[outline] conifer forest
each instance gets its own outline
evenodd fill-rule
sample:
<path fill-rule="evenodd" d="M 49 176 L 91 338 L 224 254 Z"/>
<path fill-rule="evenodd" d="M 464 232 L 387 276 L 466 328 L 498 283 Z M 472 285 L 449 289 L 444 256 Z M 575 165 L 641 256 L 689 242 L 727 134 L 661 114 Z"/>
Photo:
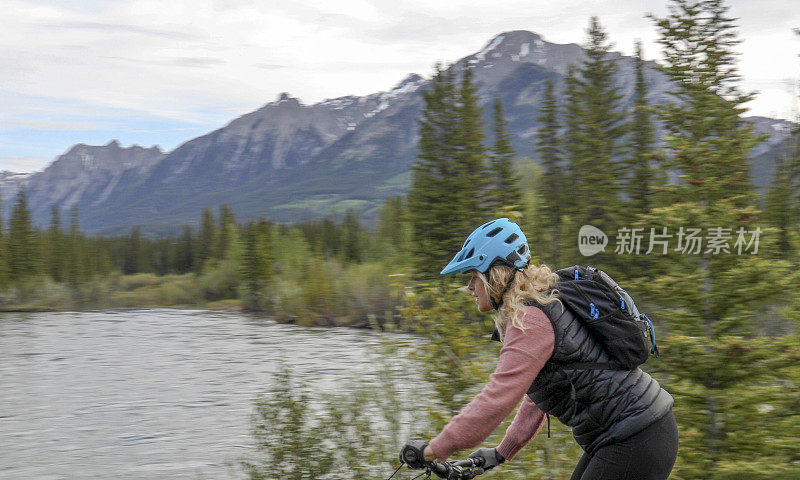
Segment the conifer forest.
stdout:
<path fill-rule="evenodd" d="M 385 201 L 376 220 L 367 222 L 352 211 L 329 219 L 279 223 L 265 219 L 240 221 L 228 205 L 208 205 L 196 227 L 185 226 L 178 237 L 150 238 L 135 228 L 125 236 L 89 236 L 81 232 L 80 211 L 52 211 L 51 225 L 39 229 L 32 222 L 24 191 L 18 192 L 0 235 L 0 305 L 5 311 L 98 309 L 128 307 L 187 307 L 235 309 L 303 326 L 367 328 L 422 338 L 408 347 L 387 342 L 380 386 L 348 385 L 310 409 L 307 404 L 308 386 L 291 379 L 290 365 L 276 374 L 275 391 L 259 400 L 252 422 L 256 449 L 240 466 L 251 479 L 387 478 L 397 466 L 397 451 L 407 438 L 429 439 L 488 382 L 500 345 L 490 341 L 492 317 L 478 313 L 462 288 L 469 277 L 438 275 L 474 228 L 499 216 L 517 221 L 527 235 L 534 261 L 555 268 L 591 264 L 611 273 L 655 323 L 661 355 L 643 365 L 674 398 L 681 444 L 672 479 L 800 479 L 800 127 L 795 129 L 777 161 L 773 183 L 762 190 L 751 184 L 748 154 L 763 140 L 741 116 L 754 93 L 741 90 L 737 68 L 737 26 L 723 0 L 671 0 L 667 16 L 651 18 L 662 52 L 659 68 L 672 80 L 671 104 L 650 104 L 641 44 L 636 46 L 634 105 L 625 108 L 615 77 L 618 67 L 612 56 L 612 35 L 596 17 L 587 20 L 584 62 L 571 68 L 563 82 L 547 81 L 540 100 L 539 127 L 525 152 L 513 150 L 500 97 L 482 108 L 470 68 L 437 63 L 418 123 L 418 155 L 407 194 Z M 490 479 L 568 479 L 581 453 L 566 428 L 553 419 L 551 439 L 542 433 L 513 460 L 486 474 Z M 406 380 L 391 359 L 400 354 L 415 359 L 418 373 L 434 385 L 418 395 L 386 395 Z M 590 225 L 608 235 L 606 247 L 590 257 L 581 254 L 582 227 Z M 507 420 L 486 443 L 493 446 L 501 440 Z"/>

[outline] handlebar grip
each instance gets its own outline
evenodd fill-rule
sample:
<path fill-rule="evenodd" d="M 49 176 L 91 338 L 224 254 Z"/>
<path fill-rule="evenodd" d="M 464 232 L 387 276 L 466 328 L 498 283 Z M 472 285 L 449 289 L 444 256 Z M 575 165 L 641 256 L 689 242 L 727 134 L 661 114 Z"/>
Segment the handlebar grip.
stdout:
<path fill-rule="evenodd" d="M 408 441 L 401 451 L 400 456 L 400 461 L 412 468 L 424 468 L 426 463 L 427 463 L 424 458 L 424 450 L 427 445 L 425 442 L 411 440 L 413 441 Z"/>
<path fill-rule="evenodd" d="M 451 464 L 460 467 L 479 467 L 477 468 L 483 467 L 485 463 L 485 459 L 481 457 L 476 457 L 472 458 L 468 458 L 468 459 L 451 462 Z"/>

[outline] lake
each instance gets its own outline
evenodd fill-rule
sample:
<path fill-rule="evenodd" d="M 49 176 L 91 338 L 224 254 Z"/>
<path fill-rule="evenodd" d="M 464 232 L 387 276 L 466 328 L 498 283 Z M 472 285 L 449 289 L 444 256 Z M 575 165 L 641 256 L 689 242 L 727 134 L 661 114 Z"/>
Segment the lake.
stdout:
<path fill-rule="evenodd" d="M 302 328 L 242 314 L 187 310 L 154 309 L 93 312 L 0 314 L 0 479 L 244 479 L 238 460 L 251 451 L 250 418 L 257 395 L 268 391 L 272 376 L 282 362 L 289 364 L 296 375 L 323 390 L 333 390 L 338 381 L 357 379 L 370 382 L 372 364 L 364 359 L 378 351 L 381 337 L 378 333 L 351 329 Z"/>

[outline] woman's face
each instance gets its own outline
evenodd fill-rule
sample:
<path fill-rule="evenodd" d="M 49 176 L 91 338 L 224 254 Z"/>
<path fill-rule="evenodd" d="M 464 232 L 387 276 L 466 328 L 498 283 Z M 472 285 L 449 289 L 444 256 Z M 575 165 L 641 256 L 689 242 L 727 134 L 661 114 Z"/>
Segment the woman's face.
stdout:
<path fill-rule="evenodd" d="M 484 313 L 493 310 L 489 300 L 486 287 L 485 289 L 483 280 L 478 276 L 477 272 L 473 270 L 471 273 L 472 277 L 469 283 L 468 288 L 475 299 L 479 311 Z"/>

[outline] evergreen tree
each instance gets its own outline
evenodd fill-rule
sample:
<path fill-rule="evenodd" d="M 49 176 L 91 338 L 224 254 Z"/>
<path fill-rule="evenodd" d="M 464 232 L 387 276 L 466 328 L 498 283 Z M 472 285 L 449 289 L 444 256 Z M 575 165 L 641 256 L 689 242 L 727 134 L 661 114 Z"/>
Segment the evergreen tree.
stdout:
<path fill-rule="evenodd" d="M 489 182 L 489 190 L 487 194 L 488 209 L 496 216 L 503 216 L 503 207 L 519 206 L 520 202 L 519 179 L 513 168 L 514 151 L 511 145 L 511 137 L 506 131 L 506 123 L 500 98 L 496 96 L 493 106 L 493 122 L 494 144 L 490 156 L 490 169 L 487 173 L 487 178 Z"/>
<path fill-rule="evenodd" d="M 24 190 L 20 189 L 17 194 L 10 220 L 7 246 L 8 258 L 9 279 L 14 283 L 38 274 L 39 268 L 38 242 L 37 233 L 33 227 Z"/>
<path fill-rule="evenodd" d="M 67 273 L 67 278 L 69 285 L 75 288 L 88 277 L 86 269 L 86 265 L 85 258 L 88 256 L 85 250 L 83 237 L 79 230 L 79 212 L 77 206 L 71 209 L 70 216 L 70 228 L 68 246 Z"/>
<path fill-rule="evenodd" d="M 220 213 L 219 228 L 217 234 L 215 252 L 214 256 L 218 259 L 223 259 L 229 256 L 231 247 L 233 242 L 237 241 L 236 236 L 237 231 L 235 217 L 233 212 L 229 205 L 224 204 L 219 207 Z"/>
<path fill-rule="evenodd" d="M 412 258 L 417 276 L 429 278 L 434 277 L 458 248 L 460 240 L 485 217 L 480 209 L 485 182 L 484 148 L 481 143 L 483 136 L 480 115 L 469 70 L 465 71 L 460 90 L 455 86 L 453 68 L 444 69 L 437 65 L 430 89 L 424 93 L 424 106 L 420 123 L 420 135 L 418 161 L 411 166 L 412 182 L 408 197 L 409 218 L 412 228 Z"/>
<path fill-rule="evenodd" d="M 746 111 L 744 104 L 752 99 L 755 93 L 740 93 L 737 82 L 741 78 L 735 65 L 736 55 L 734 48 L 739 42 L 733 32 L 734 20 L 725 16 L 727 8 L 722 0 L 673 0 L 668 17 L 657 21 L 665 58 L 664 71 L 677 82 L 680 88 L 672 94 L 679 100 L 664 107 L 661 115 L 667 131 L 668 146 L 672 156 L 667 163 L 667 168 L 683 173 L 683 178 L 693 182 L 717 179 L 701 188 L 690 188 L 684 183 L 683 192 L 695 196 L 682 199 L 710 203 L 719 198 L 728 198 L 736 194 L 740 205 L 752 202 L 754 193 L 749 178 L 748 152 L 764 138 L 754 136 L 751 123 L 741 121 L 740 115 Z M 687 116 L 700 113 L 705 119 Z"/>
<path fill-rule="evenodd" d="M 751 95 L 738 91 L 734 48 L 737 43 L 734 24 L 721 0 L 696 1 L 672 0 L 667 17 L 655 19 L 665 60 L 663 68 L 677 86 L 673 94 L 678 101 L 664 107 L 661 113 L 666 131 L 666 160 L 671 169 L 682 174 L 677 182 L 664 186 L 671 204 L 652 209 L 645 226 L 660 232 L 666 231 L 678 237 L 676 250 L 659 251 L 651 257 L 655 277 L 642 281 L 638 288 L 648 291 L 662 316 L 671 331 L 659 366 L 668 376 L 667 389 L 673 394 L 682 437 L 675 475 L 687 479 L 719 479 L 753 477 L 764 479 L 793 478 L 800 475 L 800 468 L 796 463 L 796 430 L 786 431 L 783 419 L 758 413 L 760 399 L 776 398 L 781 395 L 782 371 L 764 366 L 779 357 L 785 358 L 772 339 L 760 337 L 762 314 L 798 290 L 787 263 L 766 258 L 774 248 L 772 231 L 756 236 L 761 227 L 752 186 L 748 177 L 748 152 L 760 140 L 739 116 Z M 685 234 L 689 228 L 701 229 L 700 243 L 686 251 L 689 242 Z"/>
<path fill-rule="evenodd" d="M 9 277 L 8 270 L 8 262 L 7 239 L 4 223 L 2 217 L 2 204 L 0 201 L 0 288 L 5 288 L 8 284 Z M 0 200 L 2 197 L 0 194 Z"/>
<path fill-rule="evenodd" d="M 66 280 L 66 265 L 67 257 L 65 237 L 62 227 L 60 215 L 60 208 L 56 205 L 52 205 L 51 210 L 51 221 L 45 244 L 46 251 L 44 257 L 47 263 L 46 269 L 50 277 L 57 282 L 62 282 Z"/>
<path fill-rule="evenodd" d="M 765 205 L 766 217 L 771 225 L 779 229 L 779 248 L 781 257 L 786 259 L 797 258 L 800 254 L 800 201 L 800 124 L 795 124 L 794 128 L 791 130 L 785 146 L 777 157 L 771 186 L 767 194 Z"/>
<path fill-rule="evenodd" d="M 214 251 L 214 243 L 216 236 L 216 229 L 214 217 L 211 208 L 206 208 L 203 213 L 200 230 L 198 237 L 197 255 L 198 259 L 197 266 L 198 271 L 212 256 Z"/>
<path fill-rule="evenodd" d="M 631 200 L 633 212 L 643 214 L 649 211 L 651 204 L 650 198 L 653 181 L 653 162 L 655 158 L 655 135 L 649 106 L 647 84 L 645 76 L 645 68 L 641 41 L 637 41 L 635 47 L 635 71 L 634 108 L 630 126 L 631 140 L 630 167 L 633 174 L 627 190 Z"/>
<path fill-rule="evenodd" d="M 301 295 L 306 319 L 315 325 L 326 324 L 331 324 L 336 314 L 335 308 L 335 290 L 332 283 L 332 277 L 328 269 L 328 265 L 318 252 L 313 252 L 302 259 L 300 274 Z"/>
<path fill-rule="evenodd" d="M 387 199 L 384 203 L 379 213 L 378 236 L 380 239 L 383 250 L 382 258 L 390 257 L 392 266 L 402 266 L 407 264 L 410 235 L 406 209 L 403 198 L 404 197 L 398 196 Z"/>
<path fill-rule="evenodd" d="M 483 110 L 478 103 L 477 89 L 473 82 L 473 72 L 470 66 L 465 66 L 462 71 L 460 87 L 457 92 L 457 100 L 454 107 L 456 111 L 456 135 L 454 147 L 456 175 L 462 186 L 457 191 L 461 194 L 459 206 L 468 218 L 471 211 L 473 216 L 485 206 L 484 196 L 491 183 L 486 173 L 487 161 L 486 162 L 487 150 L 484 144 L 485 135 L 484 130 Z"/>
<path fill-rule="evenodd" d="M 244 231 L 244 249 L 241 262 L 241 274 L 244 291 L 243 302 L 245 308 L 256 311 L 263 311 L 267 306 L 267 295 L 265 290 L 271 274 L 272 262 L 272 252 L 269 227 L 263 219 L 260 223 L 248 222 Z"/>
<path fill-rule="evenodd" d="M 184 224 L 181 235 L 176 242 L 175 249 L 174 260 L 172 263 L 174 271 L 178 273 L 187 273 L 195 270 L 195 245 L 193 233 L 190 226 Z"/>
<path fill-rule="evenodd" d="M 361 263 L 363 256 L 363 242 L 360 223 L 356 212 L 352 210 L 348 210 L 342 224 L 342 242 L 344 261 L 350 262 Z"/>
<path fill-rule="evenodd" d="M 326 257 L 338 256 L 342 249 L 342 241 L 338 226 L 329 218 L 325 218 L 322 222 L 321 229 L 321 238 L 322 246 L 321 250 Z"/>
<path fill-rule="evenodd" d="M 791 167 L 791 160 L 784 155 L 779 155 L 777 159 L 772 183 L 766 197 L 765 208 L 766 217 L 772 226 L 778 228 L 778 247 L 781 257 L 788 259 L 793 257 L 796 253 L 791 241 L 791 233 L 797 223 L 797 207 L 795 203 L 795 197 L 798 191 L 798 180 Z"/>
<path fill-rule="evenodd" d="M 147 257 L 143 250 L 140 226 L 136 226 L 132 228 L 131 233 L 127 239 L 125 251 L 124 260 L 122 271 L 125 275 L 143 272 L 147 269 Z"/>
<path fill-rule="evenodd" d="M 562 165 L 563 157 L 560 135 L 559 105 L 555 93 L 555 86 L 552 79 L 547 78 L 539 112 L 539 121 L 541 125 L 537 132 L 535 150 L 538 155 L 543 172 L 541 185 L 543 190 L 539 196 L 541 203 L 542 216 L 546 223 L 545 228 L 550 238 L 549 262 L 557 266 L 560 261 L 562 217 L 562 213 L 566 197 L 565 192 L 566 184 Z M 573 73 L 571 81 L 575 82 Z"/>
<path fill-rule="evenodd" d="M 174 246 L 172 242 L 168 237 L 155 240 L 150 240 L 144 239 L 142 251 L 143 259 L 143 263 L 150 266 L 146 271 L 151 271 L 161 276 L 166 275 L 171 269 L 174 262 Z"/>
<path fill-rule="evenodd" d="M 411 165 L 412 181 L 408 195 L 409 215 L 412 226 L 412 258 L 416 272 L 422 276 L 432 276 L 438 265 L 445 261 L 454 249 L 452 243 L 453 229 L 462 227 L 460 219 L 449 222 L 451 208 L 459 203 L 456 162 L 454 154 L 456 119 L 454 110 L 455 96 L 452 69 L 444 69 L 437 65 L 436 72 L 431 81 L 431 88 L 423 93 L 424 105 L 421 119 L 418 161 Z"/>
<path fill-rule="evenodd" d="M 620 220 L 617 213 L 620 209 L 620 178 L 622 171 L 619 159 L 624 152 L 622 140 L 625 133 L 625 114 L 621 107 L 621 95 L 615 79 L 617 68 L 616 62 L 609 54 L 612 45 L 607 41 L 608 36 L 596 17 L 592 17 L 587 31 L 588 41 L 585 47 L 587 57 L 577 70 L 571 70 L 566 77 L 566 89 L 565 122 L 566 126 L 565 143 L 568 166 L 568 187 L 572 200 L 565 205 L 568 214 L 574 219 L 572 227 L 577 235 L 577 228 L 584 224 L 591 224 L 605 231 L 615 231 L 619 226 Z"/>

